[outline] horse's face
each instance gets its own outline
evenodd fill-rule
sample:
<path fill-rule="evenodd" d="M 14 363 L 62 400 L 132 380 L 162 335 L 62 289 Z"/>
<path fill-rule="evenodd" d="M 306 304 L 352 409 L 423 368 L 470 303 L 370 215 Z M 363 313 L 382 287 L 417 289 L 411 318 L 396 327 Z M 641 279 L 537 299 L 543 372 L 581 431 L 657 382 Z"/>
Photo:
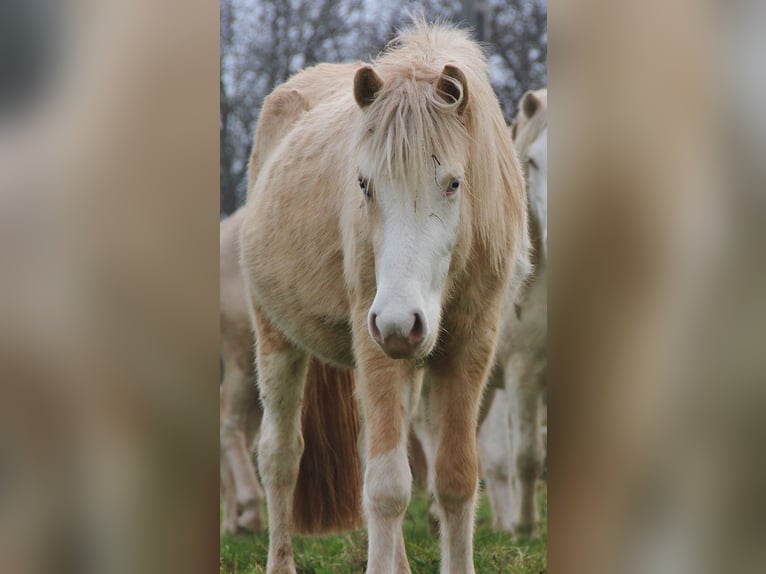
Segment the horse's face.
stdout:
<path fill-rule="evenodd" d="M 393 358 L 425 357 L 433 348 L 438 334 L 442 297 L 458 232 L 463 174 L 463 166 L 442 161 L 440 165 L 434 161 L 432 180 L 423 181 L 417 190 L 404 190 L 384 179 L 361 175 L 360 184 L 366 197 L 369 225 L 372 236 L 377 292 L 368 314 L 369 332 L 387 354 Z"/>
<path fill-rule="evenodd" d="M 433 350 L 438 338 L 442 304 L 453 252 L 457 242 L 468 150 L 466 138 L 456 136 L 450 145 L 436 153 L 413 153 L 409 156 L 417 159 L 405 167 L 407 177 L 398 177 L 380 166 L 384 164 L 371 154 L 359 151 L 359 187 L 366 204 L 367 224 L 373 247 L 377 293 L 368 312 L 368 332 L 387 355 L 393 358 L 424 358 Z M 464 78 L 458 70 L 459 79 L 442 87 L 443 91 L 461 87 L 452 99 L 444 99 L 455 106 L 442 108 L 437 113 L 451 114 L 452 121 L 458 123 L 466 95 Z M 357 101 L 362 105 L 366 99 L 356 90 Z M 372 93 L 380 91 L 380 83 Z M 440 93 L 440 79 L 436 93 Z"/>

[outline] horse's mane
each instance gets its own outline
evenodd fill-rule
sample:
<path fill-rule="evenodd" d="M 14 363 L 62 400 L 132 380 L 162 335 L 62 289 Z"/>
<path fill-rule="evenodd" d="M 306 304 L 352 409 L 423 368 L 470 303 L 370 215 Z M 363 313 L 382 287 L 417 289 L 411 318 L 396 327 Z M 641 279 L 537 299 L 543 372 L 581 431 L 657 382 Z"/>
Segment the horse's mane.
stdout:
<path fill-rule="evenodd" d="M 383 173 L 409 190 L 434 172 L 431 155 L 437 157 L 458 157 L 461 146 L 468 145 L 470 159 L 464 179 L 464 192 L 469 199 L 474 235 L 484 246 L 494 269 L 502 269 L 507 258 L 518 255 L 510 249 L 524 249 L 526 242 L 525 191 L 507 128 L 498 101 L 489 81 L 486 58 L 481 48 L 465 31 L 442 23 L 430 24 L 417 17 L 410 28 L 403 30 L 374 61 L 374 67 L 384 81 L 376 102 L 358 125 L 357 146 L 364 148 L 377 173 Z M 461 118 L 457 113 L 444 113 L 459 107 L 463 101 L 447 102 L 436 92 L 435 85 L 445 64 L 452 64 L 461 70 L 466 77 L 467 104 Z"/>

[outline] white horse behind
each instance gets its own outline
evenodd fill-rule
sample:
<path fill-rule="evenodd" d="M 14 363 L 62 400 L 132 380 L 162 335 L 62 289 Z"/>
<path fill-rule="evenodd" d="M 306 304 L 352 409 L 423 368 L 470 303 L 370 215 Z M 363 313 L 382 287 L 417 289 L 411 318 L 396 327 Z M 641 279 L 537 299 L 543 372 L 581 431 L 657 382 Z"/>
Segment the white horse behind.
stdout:
<path fill-rule="evenodd" d="M 526 286 L 514 301 L 510 295 L 504 310 L 503 326 L 490 385 L 497 389 L 486 419 L 479 432 L 479 456 L 492 510 L 494 527 L 526 537 L 534 532 L 537 521 L 535 487 L 542 470 L 546 432 L 542 425 L 543 411 L 542 403 L 547 367 L 547 150 L 547 89 L 524 94 L 520 104 L 520 110 L 511 128 L 516 151 L 527 176 L 530 233 L 534 247 L 533 258 L 534 271 Z"/>

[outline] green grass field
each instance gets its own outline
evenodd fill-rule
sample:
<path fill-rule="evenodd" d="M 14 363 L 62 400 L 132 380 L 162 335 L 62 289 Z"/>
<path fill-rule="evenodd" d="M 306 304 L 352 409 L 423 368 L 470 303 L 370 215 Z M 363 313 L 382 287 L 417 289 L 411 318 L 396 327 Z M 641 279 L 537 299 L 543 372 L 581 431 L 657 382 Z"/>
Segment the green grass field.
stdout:
<path fill-rule="evenodd" d="M 513 541 L 509 535 L 492 531 L 490 513 L 486 497 L 482 494 L 480 499 L 474 539 L 474 555 L 476 572 L 480 574 L 540 574 L 546 572 L 547 510 L 547 499 L 544 484 L 539 491 L 538 502 L 542 523 L 536 538 L 525 541 Z M 364 572 L 366 564 L 366 531 L 360 530 L 344 534 L 322 538 L 294 537 L 297 574 L 356 574 Z M 404 523 L 405 541 L 412 574 L 439 574 L 439 545 L 438 536 L 430 535 L 428 523 L 428 497 L 422 490 L 415 490 Z M 220 574 L 260 574 L 266 572 L 268 541 L 266 533 L 234 537 L 222 536 L 220 542 Z"/>

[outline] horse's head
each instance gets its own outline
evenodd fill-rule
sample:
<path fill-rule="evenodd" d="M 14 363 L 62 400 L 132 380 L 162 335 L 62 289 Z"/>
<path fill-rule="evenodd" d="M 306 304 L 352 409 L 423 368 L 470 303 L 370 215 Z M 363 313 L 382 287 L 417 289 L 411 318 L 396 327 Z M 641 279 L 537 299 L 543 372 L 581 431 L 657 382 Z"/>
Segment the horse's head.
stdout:
<path fill-rule="evenodd" d="M 377 291 L 368 314 L 368 331 L 386 354 L 393 358 L 423 358 L 433 350 L 438 337 L 442 308 L 452 256 L 458 242 L 463 196 L 468 192 L 466 178 L 469 144 L 463 121 L 468 98 L 468 88 L 463 71 L 448 64 L 436 78 L 409 71 L 403 76 L 392 76 L 384 81 L 369 65 L 357 71 L 354 84 L 354 96 L 362 111 L 355 150 L 358 155 L 360 198 L 364 198 L 368 230 L 372 240 Z"/>
<path fill-rule="evenodd" d="M 525 92 L 520 102 L 520 109 L 512 127 L 512 137 L 520 160 L 525 167 L 527 175 L 527 189 L 529 205 L 532 216 L 540 227 L 543 256 L 547 256 L 547 89 Z"/>

